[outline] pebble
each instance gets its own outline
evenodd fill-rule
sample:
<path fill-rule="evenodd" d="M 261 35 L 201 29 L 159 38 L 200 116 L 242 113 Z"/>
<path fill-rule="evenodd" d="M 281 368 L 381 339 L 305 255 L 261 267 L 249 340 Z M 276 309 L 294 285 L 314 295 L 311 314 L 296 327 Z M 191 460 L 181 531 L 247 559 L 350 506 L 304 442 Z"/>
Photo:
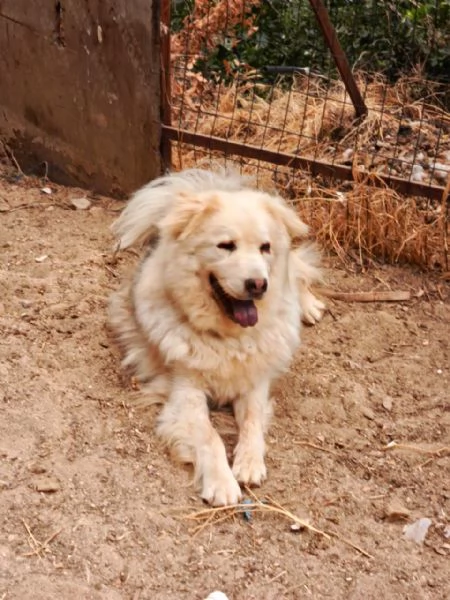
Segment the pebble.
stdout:
<path fill-rule="evenodd" d="M 412 541 L 418 544 L 422 544 L 425 540 L 428 530 L 432 522 L 429 518 L 421 518 L 411 524 L 405 526 L 403 532 L 403 537 L 408 540 Z"/>
<path fill-rule="evenodd" d="M 387 396 L 383 399 L 382 404 L 383 408 L 388 411 L 390 412 L 392 409 L 393 405 L 393 401 L 392 397 L 388 396 Z"/>
<path fill-rule="evenodd" d="M 35 480 L 34 485 L 36 491 L 46 493 L 54 493 L 60 490 L 61 488 L 59 481 L 55 478 L 51 477 L 44 477 Z"/>
<path fill-rule="evenodd" d="M 363 416 L 370 420 L 374 420 L 375 418 L 375 414 L 372 409 L 366 406 L 363 406 L 362 408 L 362 412 Z"/>
<path fill-rule="evenodd" d="M 435 177 L 443 181 L 446 181 L 448 176 L 450 175 L 450 165 L 447 165 L 442 163 L 436 162 L 434 165 L 434 173 Z"/>
<path fill-rule="evenodd" d="M 87 210 L 91 205 L 91 201 L 85 197 L 79 197 L 81 198 L 77 198 L 71 199 L 71 203 L 74 208 L 78 210 Z"/>
<path fill-rule="evenodd" d="M 35 463 L 31 465 L 29 469 L 31 473 L 38 474 L 42 474 L 46 472 L 47 470 L 45 466 L 39 463 Z"/>
<path fill-rule="evenodd" d="M 229 600 L 227 596 L 223 592 L 219 591 L 214 591 L 210 593 L 205 600 Z"/>
<path fill-rule="evenodd" d="M 407 519 L 410 515 L 410 510 L 403 505 L 400 501 L 396 499 L 392 499 L 387 505 L 385 509 L 384 514 L 385 518 L 389 521 L 395 521 Z"/>
<path fill-rule="evenodd" d="M 411 180 L 417 182 L 422 182 L 424 177 L 424 171 L 423 166 L 415 164 L 412 169 Z"/>

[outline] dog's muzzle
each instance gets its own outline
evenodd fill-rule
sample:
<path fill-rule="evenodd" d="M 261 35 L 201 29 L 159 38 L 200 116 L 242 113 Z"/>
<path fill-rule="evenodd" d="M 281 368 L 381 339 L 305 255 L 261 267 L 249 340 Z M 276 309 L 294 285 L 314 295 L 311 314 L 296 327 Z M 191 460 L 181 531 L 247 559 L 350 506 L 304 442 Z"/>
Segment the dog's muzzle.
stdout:
<path fill-rule="evenodd" d="M 213 274 L 210 274 L 209 279 L 214 298 L 219 305 L 228 317 L 236 323 L 243 327 L 253 327 L 258 321 L 258 311 L 254 301 L 262 298 L 264 294 L 267 290 L 268 284 L 266 279 L 249 279 L 245 280 L 244 285 L 249 297 L 250 298 L 244 300 L 235 298 L 230 295 L 223 289 L 218 280 Z"/>

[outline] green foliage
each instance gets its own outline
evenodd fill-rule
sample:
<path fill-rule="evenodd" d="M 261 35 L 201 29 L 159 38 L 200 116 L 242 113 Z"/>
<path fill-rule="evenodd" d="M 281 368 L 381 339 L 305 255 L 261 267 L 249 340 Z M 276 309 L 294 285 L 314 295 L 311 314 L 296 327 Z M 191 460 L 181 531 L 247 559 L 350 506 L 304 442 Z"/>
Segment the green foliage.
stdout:
<path fill-rule="evenodd" d="M 326 5 L 341 44 L 351 65 L 368 72 L 383 72 L 391 81 L 420 65 L 427 76 L 440 81 L 450 81 L 450 0 L 326 0 Z M 265 66 L 293 66 L 333 74 L 334 64 L 324 42 L 308 0 L 262 0 L 261 5 L 251 9 L 244 17 L 252 16 L 256 31 L 252 31 L 241 25 L 237 25 L 232 32 L 218 37 L 218 41 L 214 49 L 205 53 L 195 66 L 208 77 L 226 79 L 251 67 L 262 70 Z M 193 0 L 189 0 L 183 6 L 189 10 Z M 210 0 L 214 4 L 219 0 Z"/>

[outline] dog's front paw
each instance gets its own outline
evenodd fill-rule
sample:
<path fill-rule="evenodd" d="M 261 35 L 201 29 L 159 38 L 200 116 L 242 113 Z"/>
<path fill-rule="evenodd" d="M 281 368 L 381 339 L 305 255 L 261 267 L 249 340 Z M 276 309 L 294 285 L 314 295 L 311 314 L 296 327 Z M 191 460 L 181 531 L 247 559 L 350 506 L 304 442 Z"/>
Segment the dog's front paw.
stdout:
<path fill-rule="evenodd" d="M 301 306 L 302 317 L 302 321 L 307 324 L 313 325 L 319 321 L 320 321 L 326 308 L 325 304 L 313 295 L 309 290 L 305 290 L 302 295 L 300 300 Z"/>
<path fill-rule="evenodd" d="M 266 479 L 267 473 L 263 454 L 250 449 L 241 447 L 238 444 L 236 451 L 235 458 L 232 471 L 235 477 L 240 483 L 259 486 Z"/>
<path fill-rule="evenodd" d="M 201 495 L 203 499 L 213 506 L 223 506 L 237 504 L 240 500 L 242 495 L 240 487 L 229 468 L 228 471 L 224 471 L 220 473 L 210 473 L 204 474 Z"/>

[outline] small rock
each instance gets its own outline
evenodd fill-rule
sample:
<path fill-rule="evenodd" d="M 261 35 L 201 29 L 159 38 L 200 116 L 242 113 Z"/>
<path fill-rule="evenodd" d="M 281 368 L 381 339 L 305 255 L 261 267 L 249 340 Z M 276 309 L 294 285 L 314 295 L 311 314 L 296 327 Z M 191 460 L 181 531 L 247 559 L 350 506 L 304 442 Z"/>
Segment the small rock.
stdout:
<path fill-rule="evenodd" d="M 51 477 L 43 477 L 35 480 L 34 485 L 36 491 L 46 493 L 54 493 L 60 490 L 61 488 L 59 481 L 55 478 Z"/>
<path fill-rule="evenodd" d="M 347 161 L 351 159 L 354 153 L 354 152 L 353 148 L 348 148 L 343 152 L 342 157 L 343 161 Z"/>
<path fill-rule="evenodd" d="M 32 306 L 33 302 L 33 301 L 25 299 L 22 299 L 20 302 L 23 308 L 30 308 Z"/>
<path fill-rule="evenodd" d="M 415 164 L 412 169 L 411 180 L 417 182 L 422 182 L 424 177 L 424 170 L 422 166 L 417 164 Z"/>
<path fill-rule="evenodd" d="M 58 318 L 63 318 L 69 316 L 73 309 L 73 305 L 69 303 L 60 302 L 60 303 L 53 304 L 42 309 L 42 315 L 47 316 Z"/>
<path fill-rule="evenodd" d="M 30 472 L 36 474 L 42 474 L 46 472 L 48 470 L 42 464 L 38 463 L 33 463 L 29 468 Z"/>
<path fill-rule="evenodd" d="M 81 198 L 77 198 L 71 199 L 71 203 L 74 208 L 78 210 L 87 210 L 91 205 L 91 201 L 85 197 L 79 197 Z"/>
<path fill-rule="evenodd" d="M 427 518 L 421 518 L 413 523 L 405 526 L 403 530 L 403 537 L 408 540 L 413 541 L 418 544 L 423 544 L 429 528 L 432 523 L 431 519 Z"/>
<path fill-rule="evenodd" d="M 450 165 L 447 165 L 442 163 L 436 162 L 434 165 L 434 173 L 435 177 L 443 181 L 446 181 L 450 173 Z"/>
<path fill-rule="evenodd" d="M 47 195 L 51 195 L 52 193 L 52 191 L 50 187 L 43 187 L 42 189 L 41 187 L 41 192 Z"/>
<path fill-rule="evenodd" d="M 389 412 L 392 410 L 393 405 L 393 401 L 392 397 L 388 396 L 387 396 L 383 399 L 382 404 L 383 408 Z"/>
<path fill-rule="evenodd" d="M 219 591 L 214 591 L 208 595 L 205 599 L 206 600 L 229 600 L 228 598 L 223 592 Z"/>
<path fill-rule="evenodd" d="M 375 418 L 375 414 L 371 408 L 366 406 L 363 406 L 361 410 L 363 416 L 370 420 L 374 420 Z"/>
<path fill-rule="evenodd" d="M 35 262 L 40 263 L 44 262 L 48 257 L 48 255 L 40 255 L 42 256 L 35 257 Z"/>
<path fill-rule="evenodd" d="M 398 499 L 392 499 L 387 505 L 385 509 L 385 519 L 392 522 L 393 521 L 403 520 L 407 519 L 410 515 L 410 510 L 405 507 Z"/>

